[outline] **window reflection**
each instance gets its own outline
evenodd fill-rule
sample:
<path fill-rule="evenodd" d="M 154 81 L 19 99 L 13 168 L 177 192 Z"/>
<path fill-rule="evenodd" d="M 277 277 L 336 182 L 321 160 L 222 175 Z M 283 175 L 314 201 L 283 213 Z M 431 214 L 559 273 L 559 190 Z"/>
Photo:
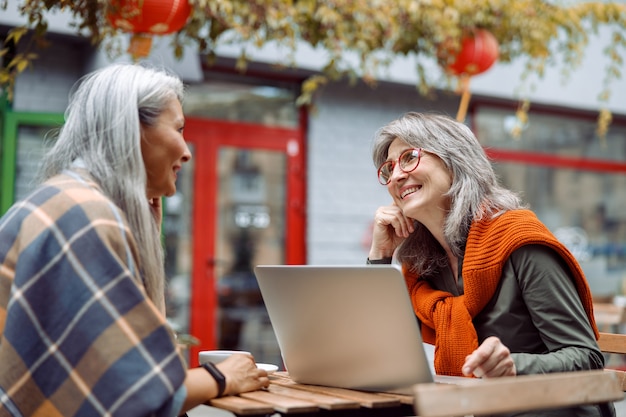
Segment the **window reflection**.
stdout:
<path fill-rule="evenodd" d="M 626 210 L 626 175 L 623 170 L 612 172 L 600 172 L 588 170 L 533 165 L 512 162 L 496 161 L 494 167 L 504 186 L 520 192 L 524 200 L 553 233 L 568 247 L 577 258 L 585 272 L 594 296 L 600 299 L 626 293 Z M 605 141 L 595 136 L 595 121 L 533 113 L 519 140 L 512 138 L 505 128 L 510 125 L 511 112 L 499 109 L 481 108 L 476 116 L 476 132 L 483 145 L 488 148 L 515 150 L 572 158 L 617 161 L 626 164 L 626 127 L 613 125 Z"/>
<path fill-rule="evenodd" d="M 537 152 L 567 157 L 590 158 L 622 162 L 626 161 L 626 126 L 612 125 L 605 139 L 598 138 L 595 133 L 596 127 L 596 121 L 546 114 L 531 114 L 527 123 L 521 131 L 521 135 L 516 139 L 512 134 L 512 126 L 516 124 L 514 112 L 500 109 L 481 107 L 477 112 L 475 128 L 477 136 L 483 145 L 503 149 Z"/>
<path fill-rule="evenodd" d="M 191 116 L 232 121 L 250 122 L 268 126 L 287 127 L 298 127 L 298 112 L 295 103 L 297 94 L 293 88 L 287 87 L 230 82 L 226 80 L 218 80 L 213 77 L 208 77 L 202 85 L 193 85 L 187 90 L 184 106 L 185 115 Z"/>
<path fill-rule="evenodd" d="M 45 137 L 51 130 L 51 126 L 37 126 L 23 125 L 18 127 L 18 133 L 15 176 L 14 201 L 20 200 L 26 197 L 34 188 L 37 184 L 35 182 L 37 173 L 46 149 L 45 144 Z"/>
<path fill-rule="evenodd" d="M 218 162 L 219 182 L 216 248 L 217 261 L 215 271 L 219 307 L 218 316 L 218 347 L 225 349 L 239 349 L 252 352 L 258 362 L 281 363 L 280 352 L 253 270 L 254 266 L 260 264 L 284 264 L 285 168 L 286 164 L 285 155 L 281 152 L 230 147 L 222 147 L 219 151 Z"/>

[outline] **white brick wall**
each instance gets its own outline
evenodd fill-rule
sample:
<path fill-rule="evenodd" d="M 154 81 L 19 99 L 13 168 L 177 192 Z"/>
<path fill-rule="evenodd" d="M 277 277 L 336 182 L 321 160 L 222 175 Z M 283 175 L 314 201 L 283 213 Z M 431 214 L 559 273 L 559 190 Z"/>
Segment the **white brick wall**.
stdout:
<path fill-rule="evenodd" d="M 64 112 L 68 102 L 68 95 L 71 87 L 84 72 L 84 64 L 88 60 L 89 48 L 83 46 L 84 44 L 76 40 L 65 42 L 58 40 L 54 40 L 54 44 L 47 48 L 37 52 L 38 57 L 33 66 L 25 70 L 16 81 L 13 106 L 13 111 L 36 112 Z"/>

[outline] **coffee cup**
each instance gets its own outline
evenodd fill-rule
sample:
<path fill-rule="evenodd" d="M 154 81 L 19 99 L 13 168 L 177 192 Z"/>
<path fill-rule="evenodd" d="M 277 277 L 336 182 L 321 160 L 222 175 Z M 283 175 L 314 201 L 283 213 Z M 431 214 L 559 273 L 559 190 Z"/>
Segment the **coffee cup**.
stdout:
<path fill-rule="evenodd" d="M 224 360 L 234 354 L 240 354 L 247 355 L 251 356 L 251 353 L 247 351 L 237 350 L 209 350 L 205 351 L 199 351 L 199 363 L 201 364 L 209 362 L 216 364 Z"/>

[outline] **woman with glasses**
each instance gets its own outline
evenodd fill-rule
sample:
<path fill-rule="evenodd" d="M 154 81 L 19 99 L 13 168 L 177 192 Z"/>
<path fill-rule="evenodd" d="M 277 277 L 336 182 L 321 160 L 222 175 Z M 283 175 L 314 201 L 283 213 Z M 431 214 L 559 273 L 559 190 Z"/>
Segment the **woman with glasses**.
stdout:
<path fill-rule="evenodd" d="M 378 180 L 389 192 L 392 202 L 376 211 L 368 263 L 391 263 L 393 258 L 402 265 L 413 306 L 420 323 L 424 341 L 435 345 L 435 369 L 438 374 L 483 378 L 604 368 L 604 359 L 596 343 L 598 333 L 593 315 L 591 294 L 582 270 L 573 256 L 520 200 L 517 195 L 501 186 L 482 147 L 468 127 L 446 116 L 430 114 L 408 113 L 377 131 L 373 148 L 373 159 L 378 171 Z M 551 416 L 586 416 L 615 415 L 612 405 L 591 405 L 567 410 L 549 411 Z"/>

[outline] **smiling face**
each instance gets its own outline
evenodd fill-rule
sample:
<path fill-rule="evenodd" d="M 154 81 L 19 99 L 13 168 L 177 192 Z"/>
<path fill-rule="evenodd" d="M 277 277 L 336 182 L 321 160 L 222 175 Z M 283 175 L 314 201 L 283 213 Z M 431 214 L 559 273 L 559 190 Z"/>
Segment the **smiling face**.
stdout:
<path fill-rule="evenodd" d="M 419 164 L 411 173 L 404 173 L 396 163 L 387 188 L 397 206 L 401 208 L 406 216 L 417 220 L 428 227 L 434 222 L 439 225 L 445 217 L 450 207 L 450 200 L 445 195 L 452 185 L 452 176 L 441 159 L 426 150 L 422 152 Z M 403 152 L 412 147 L 400 139 L 395 139 L 389 147 L 387 160 L 396 160 Z"/>
<path fill-rule="evenodd" d="M 147 195 L 149 199 L 173 195 L 176 191 L 176 183 L 177 173 L 181 168 L 183 164 L 191 159 L 191 154 L 183 137 L 183 129 L 185 123 L 181 103 L 173 96 L 168 102 L 154 124 L 149 126 L 141 124 L 141 149 L 147 176 Z"/>

